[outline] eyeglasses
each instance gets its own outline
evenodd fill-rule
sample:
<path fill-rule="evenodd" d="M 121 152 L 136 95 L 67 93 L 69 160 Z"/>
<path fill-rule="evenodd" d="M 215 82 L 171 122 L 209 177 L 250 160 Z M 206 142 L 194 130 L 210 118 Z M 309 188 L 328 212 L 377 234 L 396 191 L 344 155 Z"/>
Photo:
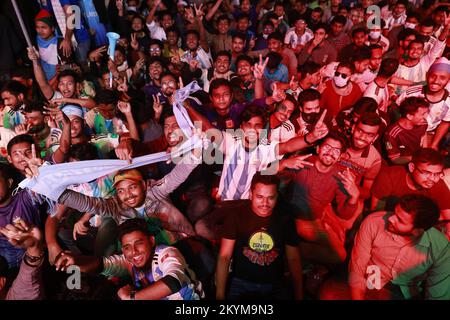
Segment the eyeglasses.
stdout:
<path fill-rule="evenodd" d="M 171 80 L 167 82 L 161 83 L 161 87 L 175 87 L 176 85 L 176 81 L 172 80 Z"/>
<path fill-rule="evenodd" d="M 444 175 L 442 171 L 440 172 L 435 173 L 424 170 L 422 170 L 418 167 L 416 166 L 417 171 L 421 174 L 426 178 L 439 179 L 443 177 Z"/>
<path fill-rule="evenodd" d="M 152 52 L 160 52 L 161 50 L 159 47 L 157 48 L 150 48 L 149 51 Z"/>
<path fill-rule="evenodd" d="M 345 79 L 349 76 L 347 74 L 341 73 L 336 71 L 335 74 L 336 78 L 337 77 L 341 76 L 343 78 L 341 79 Z"/>
<path fill-rule="evenodd" d="M 335 156 L 339 156 L 341 153 L 341 149 L 339 148 L 332 147 L 331 145 L 327 144 L 323 144 L 321 147 L 322 150 L 326 152 L 331 151 Z"/>

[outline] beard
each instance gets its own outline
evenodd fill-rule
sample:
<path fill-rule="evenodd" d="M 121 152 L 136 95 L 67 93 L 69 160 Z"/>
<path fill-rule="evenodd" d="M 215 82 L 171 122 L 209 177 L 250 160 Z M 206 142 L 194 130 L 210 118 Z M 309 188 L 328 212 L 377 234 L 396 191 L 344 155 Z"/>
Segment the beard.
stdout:
<path fill-rule="evenodd" d="M 38 124 L 40 125 L 33 126 L 29 129 L 28 133 L 31 134 L 36 134 L 41 132 L 45 129 L 45 125 L 43 124 Z"/>

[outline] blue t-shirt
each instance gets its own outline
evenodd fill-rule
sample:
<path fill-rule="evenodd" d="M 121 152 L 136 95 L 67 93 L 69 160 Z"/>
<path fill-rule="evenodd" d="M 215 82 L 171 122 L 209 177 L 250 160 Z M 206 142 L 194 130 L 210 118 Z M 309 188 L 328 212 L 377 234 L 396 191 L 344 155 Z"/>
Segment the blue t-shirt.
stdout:
<path fill-rule="evenodd" d="M 82 14 L 80 20 L 81 18 L 80 29 L 76 28 L 74 32 L 76 40 L 80 43 L 89 40 L 90 38 L 88 31 L 85 26 L 86 24 L 83 16 Z M 54 15 L 53 9 L 52 5 L 51 0 L 48 0 L 44 1 L 40 1 L 41 3 L 41 8 L 46 10 L 50 12 Z M 78 0 L 59 0 L 63 8 L 66 5 L 75 5 L 79 7 L 80 7 L 80 14 L 81 12 L 81 8 L 79 4 Z"/>
<path fill-rule="evenodd" d="M 289 82 L 288 71 L 287 67 L 283 64 L 280 64 L 276 70 L 272 73 L 269 72 L 267 68 L 265 69 L 264 73 L 264 77 L 268 80 L 275 81 L 279 81 L 285 83 Z"/>
<path fill-rule="evenodd" d="M 0 208 L 0 227 L 3 227 L 9 224 L 13 224 L 13 220 L 17 217 L 36 226 L 41 227 L 41 214 L 40 207 L 33 202 L 27 190 L 22 190 L 16 194 L 8 205 Z M 15 247 L 9 243 L 2 234 L 0 237 L 0 255 L 6 259 L 10 268 L 15 268 L 19 267 L 24 253 L 24 249 Z"/>

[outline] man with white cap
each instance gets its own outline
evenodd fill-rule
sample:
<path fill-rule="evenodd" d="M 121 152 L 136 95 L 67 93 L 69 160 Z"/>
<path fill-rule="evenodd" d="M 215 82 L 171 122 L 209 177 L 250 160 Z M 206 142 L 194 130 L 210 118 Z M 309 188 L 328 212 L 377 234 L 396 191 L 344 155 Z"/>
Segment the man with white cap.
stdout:
<path fill-rule="evenodd" d="M 429 113 L 427 120 L 428 123 L 426 145 L 434 149 L 438 149 L 440 142 L 447 132 L 450 126 L 450 95 L 446 87 L 450 79 L 450 61 L 446 58 L 443 57 L 436 60 L 430 68 L 426 76 L 427 83 L 423 85 L 414 86 L 408 89 L 400 95 L 396 102 L 399 105 L 402 101 L 408 97 L 423 97 L 430 104 Z"/>
<path fill-rule="evenodd" d="M 71 125 L 71 145 L 78 144 L 89 142 L 93 143 L 97 148 L 100 155 L 104 158 L 109 158 L 109 153 L 119 145 L 120 135 L 116 134 L 109 133 L 107 134 L 87 135 L 85 129 L 85 123 L 84 116 L 82 108 L 78 105 L 72 104 L 66 104 L 62 110 L 65 115 L 70 119 Z"/>

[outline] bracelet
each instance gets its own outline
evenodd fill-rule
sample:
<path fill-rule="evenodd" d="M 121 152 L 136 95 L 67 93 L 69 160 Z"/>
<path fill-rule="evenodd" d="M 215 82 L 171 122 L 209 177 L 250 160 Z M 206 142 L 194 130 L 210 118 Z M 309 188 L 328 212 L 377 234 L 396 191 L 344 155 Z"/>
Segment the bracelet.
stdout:
<path fill-rule="evenodd" d="M 39 261 L 44 257 L 44 251 L 42 250 L 39 256 L 32 256 L 27 253 L 29 252 L 25 252 L 24 260 L 27 265 L 34 264 Z"/>
<path fill-rule="evenodd" d="M 311 145 L 314 143 L 309 142 L 306 137 L 309 133 L 307 133 L 307 134 L 305 134 L 303 137 L 304 141 L 307 145 Z"/>

